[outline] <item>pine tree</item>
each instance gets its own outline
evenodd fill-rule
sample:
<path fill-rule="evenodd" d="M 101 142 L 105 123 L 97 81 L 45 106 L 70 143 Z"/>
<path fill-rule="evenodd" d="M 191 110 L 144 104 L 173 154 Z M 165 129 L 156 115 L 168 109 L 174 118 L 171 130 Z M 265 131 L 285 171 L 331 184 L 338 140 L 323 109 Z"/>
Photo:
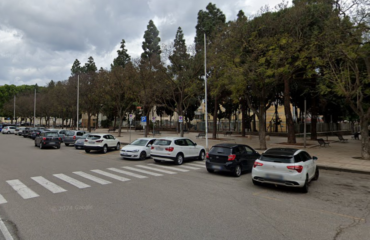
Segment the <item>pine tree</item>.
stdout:
<path fill-rule="evenodd" d="M 124 68 L 131 60 L 131 58 L 129 54 L 127 53 L 127 49 L 125 49 L 125 41 L 123 38 L 121 42 L 120 50 L 117 50 L 118 56 L 113 60 L 113 64 L 111 64 L 111 68 L 115 67 L 116 66 L 120 66 Z"/>
<path fill-rule="evenodd" d="M 82 68 L 80 63 L 78 59 L 76 59 L 73 64 L 71 70 L 71 76 L 74 76 L 79 74 L 83 72 L 83 68 Z"/>
<path fill-rule="evenodd" d="M 144 51 L 141 56 L 142 60 L 147 60 L 151 59 L 160 61 L 160 57 L 161 51 L 159 44 L 160 40 L 159 36 L 159 32 L 152 20 L 150 20 L 146 30 L 144 36 L 145 41 L 142 44 L 142 48 Z"/>
<path fill-rule="evenodd" d="M 97 70 L 97 69 L 96 65 L 92 56 L 91 55 L 88 59 L 88 61 L 89 62 L 85 63 L 84 70 L 85 73 L 94 72 L 98 71 Z"/>

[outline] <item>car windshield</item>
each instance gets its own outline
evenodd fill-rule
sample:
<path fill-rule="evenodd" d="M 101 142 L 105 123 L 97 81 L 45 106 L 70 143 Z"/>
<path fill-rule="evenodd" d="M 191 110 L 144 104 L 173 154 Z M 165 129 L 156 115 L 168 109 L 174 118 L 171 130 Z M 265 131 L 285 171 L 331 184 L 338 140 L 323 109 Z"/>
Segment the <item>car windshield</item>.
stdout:
<path fill-rule="evenodd" d="M 231 150 L 230 148 L 220 147 L 212 147 L 209 153 L 209 154 L 222 155 L 229 155 L 231 154 Z"/>
<path fill-rule="evenodd" d="M 87 139 L 96 140 L 101 138 L 101 136 L 97 135 L 91 135 L 87 137 Z"/>
<path fill-rule="evenodd" d="M 52 137 L 58 137 L 59 136 L 57 132 L 47 132 L 46 131 L 45 136 Z"/>
<path fill-rule="evenodd" d="M 171 140 L 159 139 L 160 140 L 156 140 L 154 144 L 155 145 L 167 146 L 171 144 Z"/>
<path fill-rule="evenodd" d="M 138 139 L 136 140 L 129 145 L 141 146 L 145 146 L 147 144 L 148 140 Z"/>
<path fill-rule="evenodd" d="M 287 163 L 292 163 L 292 159 L 291 157 L 283 156 L 276 156 L 262 155 L 260 158 L 260 160 L 268 162 L 272 162 Z"/>
<path fill-rule="evenodd" d="M 74 135 L 74 131 L 66 131 L 65 135 L 69 136 L 73 136 Z"/>

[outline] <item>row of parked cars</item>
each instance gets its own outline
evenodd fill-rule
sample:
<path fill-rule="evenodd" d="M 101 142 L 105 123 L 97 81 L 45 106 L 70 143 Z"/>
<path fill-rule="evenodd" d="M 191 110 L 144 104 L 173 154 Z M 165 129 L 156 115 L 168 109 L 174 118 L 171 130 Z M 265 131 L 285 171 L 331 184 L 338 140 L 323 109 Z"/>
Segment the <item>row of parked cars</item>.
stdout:
<path fill-rule="evenodd" d="M 92 150 L 97 150 L 106 153 L 109 149 L 120 150 L 120 157 L 130 159 L 139 159 L 144 160 L 150 156 L 157 163 L 164 161 L 171 161 L 178 165 L 182 164 L 188 160 L 206 160 L 205 164 L 206 168 L 209 173 L 222 172 L 231 172 L 234 176 L 239 177 L 244 172 L 251 172 L 252 182 L 256 185 L 267 184 L 280 185 L 299 188 L 304 192 L 308 192 L 309 182 L 319 179 L 319 170 L 316 164 L 317 157 L 312 157 L 304 150 L 289 148 L 272 148 L 265 151 L 261 154 L 248 145 L 232 143 L 222 143 L 212 146 L 207 154 L 203 146 L 199 145 L 188 138 L 180 137 L 146 138 L 140 138 L 121 148 L 121 144 L 119 140 L 110 134 L 88 133 L 84 131 L 59 130 L 47 129 L 34 129 L 28 128 L 23 130 L 21 135 L 28 136 L 35 139 L 35 146 L 42 148 L 47 147 L 54 147 L 59 148 L 63 142 L 66 146 L 73 145 L 77 149 L 83 149 L 88 153 Z"/>

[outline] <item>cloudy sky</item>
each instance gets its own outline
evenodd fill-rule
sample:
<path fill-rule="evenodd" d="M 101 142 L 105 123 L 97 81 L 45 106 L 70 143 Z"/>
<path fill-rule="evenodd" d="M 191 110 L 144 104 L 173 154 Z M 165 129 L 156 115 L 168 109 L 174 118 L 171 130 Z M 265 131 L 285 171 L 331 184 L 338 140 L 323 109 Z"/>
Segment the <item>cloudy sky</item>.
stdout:
<path fill-rule="evenodd" d="M 161 44 L 173 42 L 178 26 L 182 28 L 188 45 L 193 43 L 198 12 L 205 9 L 210 0 L 189 0 L 185 1 L 173 0 L 65 0 L 0 0 L 0 86 L 6 84 L 23 85 L 37 84 L 43 86 L 51 80 L 59 81 L 68 79 L 73 62 L 77 58 L 84 66 L 89 56 L 93 57 L 98 68 L 108 68 L 117 54 L 122 39 L 126 40 L 126 47 L 132 58 L 139 57 L 142 51 L 143 36 L 149 21 L 152 20 L 160 32 Z M 227 21 L 236 19 L 237 12 L 242 9 L 247 16 L 252 16 L 258 12 L 261 7 L 267 5 L 272 8 L 283 1 L 281 0 L 213 0 L 212 2 L 226 15 Z"/>

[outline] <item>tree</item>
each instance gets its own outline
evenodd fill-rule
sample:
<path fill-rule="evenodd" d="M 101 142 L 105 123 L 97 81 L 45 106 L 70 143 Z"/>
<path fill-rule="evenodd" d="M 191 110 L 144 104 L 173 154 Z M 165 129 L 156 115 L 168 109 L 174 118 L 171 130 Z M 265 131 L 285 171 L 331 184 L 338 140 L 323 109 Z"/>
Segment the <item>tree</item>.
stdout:
<path fill-rule="evenodd" d="M 111 69 L 115 66 L 119 66 L 123 68 L 131 61 L 131 57 L 130 56 L 127 52 L 127 49 L 125 49 L 125 41 L 123 38 L 121 42 L 120 50 L 117 50 L 118 56 L 113 60 L 113 64 L 111 64 Z"/>
<path fill-rule="evenodd" d="M 82 73 L 83 71 L 83 67 L 81 67 L 81 65 L 78 59 L 76 59 L 73 64 L 71 70 L 71 76 L 74 76 Z"/>

